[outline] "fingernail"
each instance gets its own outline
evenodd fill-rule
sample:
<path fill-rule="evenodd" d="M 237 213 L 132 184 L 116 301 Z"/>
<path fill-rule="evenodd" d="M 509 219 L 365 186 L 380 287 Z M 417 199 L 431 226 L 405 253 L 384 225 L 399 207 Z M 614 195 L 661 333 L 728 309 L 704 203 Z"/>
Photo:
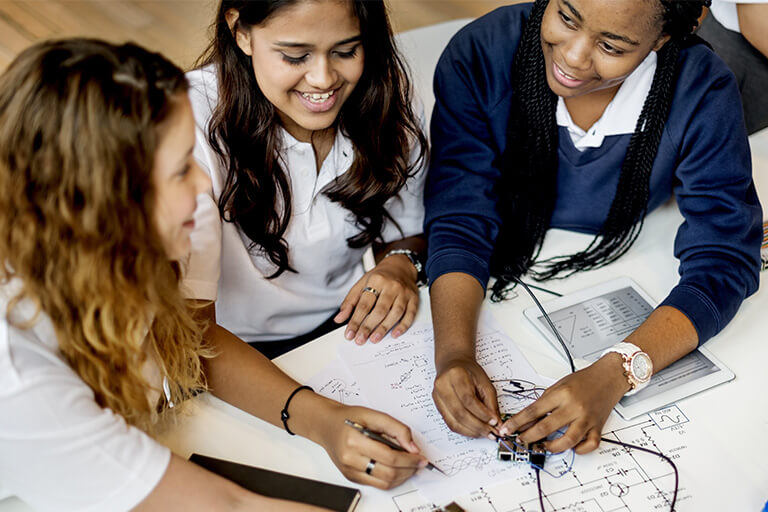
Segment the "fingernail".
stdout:
<path fill-rule="evenodd" d="M 365 343 L 365 337 L 361 334 L 360 334 L 356 337 L 355 342 L 359 345 L 361 345 Z"/>
<path fill-rule="evenodd" d="M 345 338 L 348 340 L 352 340 L 353 339 L 355 334 L 353 330 L 349 329 L 350 330 L 347 330 L 345 334 Z"/>
<path fill-rule="evenodd" d="M 492 418 L 488 423 L 492 426 L 496 426 L 498 422 L 499 421 L 495 418 Z"/>
<path fill-rule="evenodd" d="M 341 319 L 341 313 L 340 313 L 335 316 L 333 321 L 336 323 L 340 323 L 341 322 L 340 317 Z"/>
<path fill-rule="evenodd" d="M 496 439 L 496 437 L 491 433 L 490 432 L 487 436 L 488 439 L 492 441 L 495 441 Z"/>
<path fill-rule="evenodd" d="M 425 459 L 421 459 L 419 463 L 419 467 L 422 468 L 426 467 L 428 465 L 428 461 Z"/>
<path fill-rule="evenodd" d="M 399 330 L 395 330 L 394 332 L 393 330 L 392 336 L 393 338 L 397 338 L 398 337 L 402 334 Z"/>
<path fill-rule="evenodd" d="M 382 338 L 381 334 L 377 333 L 373 335 L 372 335 L 370 339 L 372 343 L 378 343 Z"/>
<path fill-rule="evenodd" d="M 508 435 L 509 431 L 507 427 L 503 427 L 499 430 L 499 434 L 503 436 L 504 436 Z"/>

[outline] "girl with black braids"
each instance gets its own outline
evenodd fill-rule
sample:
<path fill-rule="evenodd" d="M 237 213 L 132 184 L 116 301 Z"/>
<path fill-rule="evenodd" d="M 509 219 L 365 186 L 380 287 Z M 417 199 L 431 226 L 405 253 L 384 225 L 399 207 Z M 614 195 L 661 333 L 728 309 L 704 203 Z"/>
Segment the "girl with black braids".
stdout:
<path fill-rule="evenodd" d="M 565 434 L 547 447 L 554 452 L 574 447 L 581 453 L 596 449 L 608 413 L 624 394 L 641 386 L 650 373 L 671 364 L 720 331 L 758 285 L 761 209 L 752 183 L 750 157 L 737 85 L 725 65 L 692 34 L 706 1 L 637 0 L 539 0 L 534 3 L 501 8 L 465 27 L 450 43 L 438 63 L 435 80 L 436 102 L 432 120 L 433 151 L 425 196 L 429 256 L 428 265 L 436 343 L 435 402 L 450 428 L 465 435 L 482 436 L 522 431 L 522 441 L 534 441 L 565 427 Z M 607 265 L 628 251 L 638 236 L 645 215 L 673 195 L 684 218 L 674 245 L 682 277 L 666 299 L 616 350 L 552 385 L 539 400 L 501 425 L 494 387 L 475 360 L 474 335 L 488 277 L 496 277 L 491 298 L 501 300 L 513 279 L 526 273 L 541 281 Z M 538 255 L 549 227 L 594 234 L 593 242 L 577 253 L 542 260 Z M 624 372 L 624 360 L 640 352 L 634 360 L 646 362 L 646 375 Z"/>
<path fill-rule="evenodd" d="M 424 253 L 422 200 L 426 138 L 412 106 L 410 84 L 392 38 L 384 3 L 380 0 L 280 0 L 260 1 L 224 0 L 219 5 L 213 40 L 199 69 L 190 72 L 191 96 L 199 129 L 196 157 L 212 177 L 214 198 L 202 201 L 194 237 L 198 246 L 187 282 L 195 298 L 215 301 L 218 324 L 273 358 L 349 321 L 344 335 L 359 344 L 379 341 L 391 329 L 395 338 L 410 327 L 418 307 L 419 253 Z M 378 265 L 366 273 L 363 268 L 362 255 L 372 245 Z"/>

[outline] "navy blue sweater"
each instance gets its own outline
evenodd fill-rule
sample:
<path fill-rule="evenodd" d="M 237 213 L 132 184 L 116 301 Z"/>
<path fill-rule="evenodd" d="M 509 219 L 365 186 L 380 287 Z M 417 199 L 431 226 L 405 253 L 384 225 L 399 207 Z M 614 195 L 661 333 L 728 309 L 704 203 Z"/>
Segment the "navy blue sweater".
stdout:
<path fill-rule="evenodd" d="M 680 262 L 680 280 L 663 303 L 683 312 L 694 324 L 701 344 L 718 332 L 732 319 L 742 301 L 758 288 L 762 214 L 751 177 L 751 160 L 737 85 L 731 72 L 704 44 L 682 49 L 679 59 L 680 69 L 671 108 L 651 175 L 648 212 L 674 196 L 685 220 L 678 230 L 673 251 Z M 497 165 L 506 145 L 506 133 L 512 96 L 511 71 L 520 36 L 531 7 L 530 3 L 499 8 L 465 27 L 451 41 L 439 59 L 434 82 L 436 100 L 431 123 L 432 155 L 425 195 L 426 212 L 425 227 L 429 244 L 427 271 L 430 282 L 447 272 L 462 272 L 476 277 L 484 288 L 489 278 L 489 262 L 501 221 L 493 188 L 501 172 Z M 556 201 L 550 227 L 597 234 L 608 213 L 631 134 L 607 137 L 601 147 L 577 151 L 566 129 L 560 126 Z"/>

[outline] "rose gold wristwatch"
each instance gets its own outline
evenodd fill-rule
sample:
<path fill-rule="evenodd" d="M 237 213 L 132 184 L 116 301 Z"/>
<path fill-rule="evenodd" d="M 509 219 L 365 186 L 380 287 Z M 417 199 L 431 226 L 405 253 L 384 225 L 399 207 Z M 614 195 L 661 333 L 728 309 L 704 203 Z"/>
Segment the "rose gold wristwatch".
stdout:
<path fill-rule="evenodd" d="M 653 373 L 653 364 L 651 359 L 648 354 L 635 345 L 627 342 L 621 342 L 605 350 L 601 355 L 601 357 L 609 353 L 615 352 L 621 355 L 623 359 L 624 374 L 632 388 L 624 396 L 628 396 L 636 393 L 646 386 L 649 382 Z"/>

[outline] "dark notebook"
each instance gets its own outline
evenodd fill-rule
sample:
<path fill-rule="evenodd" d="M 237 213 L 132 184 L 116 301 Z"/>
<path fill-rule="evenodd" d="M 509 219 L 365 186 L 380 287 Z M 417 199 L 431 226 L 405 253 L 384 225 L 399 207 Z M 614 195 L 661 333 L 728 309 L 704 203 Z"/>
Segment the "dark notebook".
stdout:
<path fill-rule="evenodd" d="M 232 481 L 244 488 L 265 496 L 299 502 L 322 507 L 341 512 L 350 512 L 355 509 L 360 498 L 360 491 L 356 489 L 285 474 L 261 468 L 236 463 L 197 454 L 193 454 L 189 460 L 208 470 Z"/>

